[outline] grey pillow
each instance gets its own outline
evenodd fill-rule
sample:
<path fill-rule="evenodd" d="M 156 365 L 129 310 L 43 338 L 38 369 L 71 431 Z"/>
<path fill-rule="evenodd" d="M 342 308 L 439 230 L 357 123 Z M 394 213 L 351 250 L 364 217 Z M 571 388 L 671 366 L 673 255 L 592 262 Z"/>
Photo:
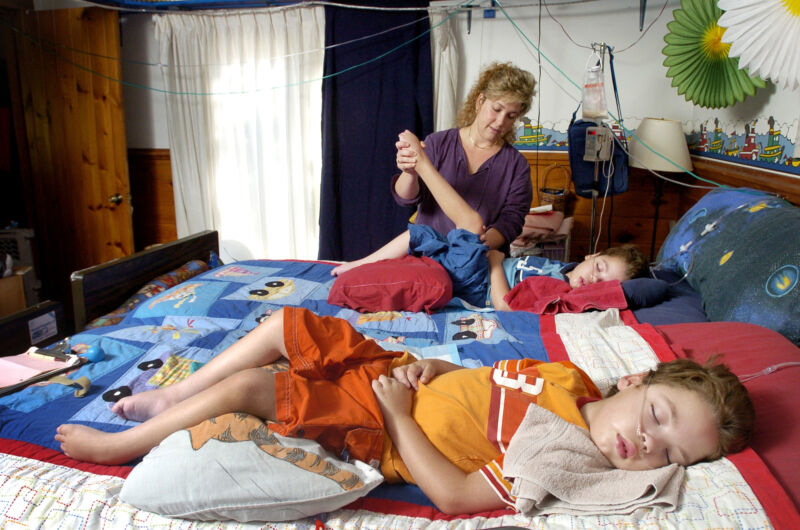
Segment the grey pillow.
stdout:
<path fill-rule="evenodd" d="M 172 434 L 153 450 L 130 472 L 120 493 L 121 500 L 138 508 L 168 516 L 199 520 L 274 521 L 294 520 L 338 509 L 365 495 L 384 480 L 379 471 L 359 461 L 344 462 L 335 458 L 314 441 L 280 436 L 269 430 L 263 421 L 245 414 L 227 414 Z"/>

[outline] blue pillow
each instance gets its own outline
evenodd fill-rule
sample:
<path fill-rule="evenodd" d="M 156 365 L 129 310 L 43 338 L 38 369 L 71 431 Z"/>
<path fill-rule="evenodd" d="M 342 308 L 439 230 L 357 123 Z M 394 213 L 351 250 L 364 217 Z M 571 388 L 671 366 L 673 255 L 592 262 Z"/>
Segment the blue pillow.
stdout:
<path fill-rule="evenodd" d="M 667 294 L 669 286 L 665 281 L 659 279 L 645 278 L 635 278 L 621 283 L 624 294 L 628 304 L 629 309 L 633 310 L 645 307 L 653 306 L 663 301 Z"/>
<path fill-rule="evenodd" d="M 659 254 L 661 265 L 686 275 L 686 282 L 702 296 L 704 311 L 710 321 L 741 321 L 764 326 L 779 332 L 794 342 L 800 345 L 800 209 L 775 196 L 748 189 L 719 189 L 708 193 L 689 210 L 672 229 Z"/>

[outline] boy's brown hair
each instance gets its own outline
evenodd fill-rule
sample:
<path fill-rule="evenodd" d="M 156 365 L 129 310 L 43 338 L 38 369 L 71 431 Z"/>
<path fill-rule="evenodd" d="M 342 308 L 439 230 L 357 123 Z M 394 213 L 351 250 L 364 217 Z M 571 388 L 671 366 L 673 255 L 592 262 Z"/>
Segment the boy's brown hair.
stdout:
<path fill-rule="evenodd" d="M 740 451 L 746 447 L 753 435 L 755 419 L 754 407 L 745 387 L 731 371 L 714 356 L 702 365 L 693 360 L 681 358 L 668 362 L 659 363 L 655 370 L 651 370 L 645 378 L 645 384 L 663 384 L 695 391 L 708 402 L 716 419 L 719 436 L 719 446 L 716 452 L 708 456 L 706 460 L 711 461 L 726 455 Z M 613 395 L 618 391 L 615 385 L 605 397 Z"/>
<path fill-rule="evenodd" d="M 641 277 L 646 275 L 648 271 L 649 262 L 636 245 L 630 244 L 624 244 L 624 245 L 612 247 L 600 252 L 600 255 L 611 257 L 618 257 L 624 260 L 627 264 L 626 273 L 629 279 Z"/>

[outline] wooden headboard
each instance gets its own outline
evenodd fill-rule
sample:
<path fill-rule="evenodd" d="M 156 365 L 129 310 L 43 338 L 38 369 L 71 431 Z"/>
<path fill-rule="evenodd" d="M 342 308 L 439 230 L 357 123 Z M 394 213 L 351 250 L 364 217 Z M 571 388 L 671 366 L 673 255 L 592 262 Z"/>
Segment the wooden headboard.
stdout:
<path fill-rule="evenodd" d="M 771 171 L 744 165 L 696 156 L 692 156 L 694 171 L 697 175 L 721 184 L 733 187 L 745 187 L 775 193 L 796 206 L 800 206 L 800 176 L 793 176 L 786 173 Z M 682 199 L 686 201 L 684 212 L 708 191 L 689 188 L 683 188 Z"/>
<path fill-rule="evenodd" d="M 83 329 L 86 323 L 115 309 L 147 282 L 162 274 L 169 272 L 192 260 L 198 259 L 207 262 L 211 251 L 219 253 L 218 232 L 207 230 L 169 243 L 161 244 L 137 253 L 88 268 L 73 272 L 71 278 L 75 330 L 79 331 Z"/>

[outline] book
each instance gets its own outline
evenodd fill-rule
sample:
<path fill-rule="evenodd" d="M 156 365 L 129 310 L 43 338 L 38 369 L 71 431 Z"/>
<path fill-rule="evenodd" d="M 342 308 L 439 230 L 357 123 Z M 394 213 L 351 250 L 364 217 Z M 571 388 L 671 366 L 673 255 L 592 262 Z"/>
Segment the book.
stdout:
<path fill-rule="evenodd" d="M 15 392 L 34 383 L 42 381 L 58 374 L 76 369 L 87 361 L 86 359 L 75 354 L 44 350 L 33 347 L 22 354 L 0 358 L 0 396 Z"/>

